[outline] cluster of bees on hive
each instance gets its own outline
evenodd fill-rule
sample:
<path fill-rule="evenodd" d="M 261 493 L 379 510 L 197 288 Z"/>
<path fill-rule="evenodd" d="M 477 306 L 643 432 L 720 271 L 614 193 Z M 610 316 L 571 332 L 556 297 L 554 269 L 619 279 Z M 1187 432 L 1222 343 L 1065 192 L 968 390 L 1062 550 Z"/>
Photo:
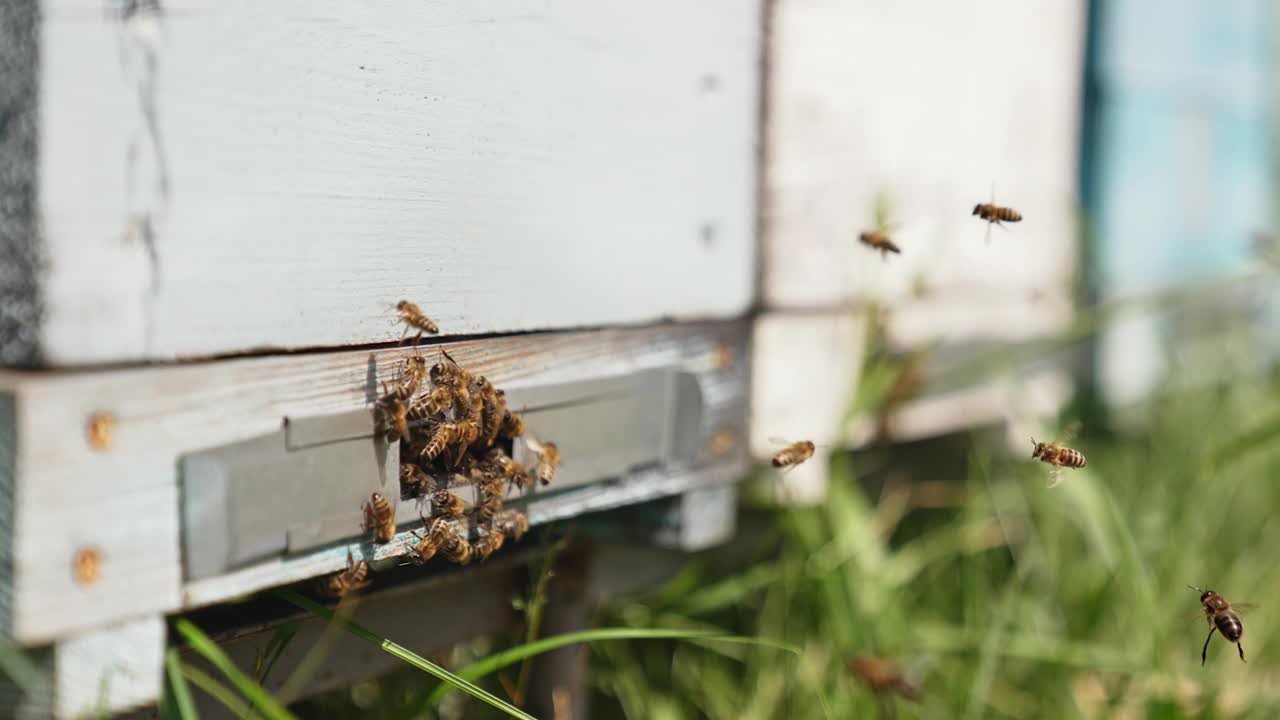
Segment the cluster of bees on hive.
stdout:
<path fill-rule="evenodd" d="M 1187 586 L 1200 593 L 1201 608 L 1197 613 L 1203 615 L 1210 627 L 1202 652 L 1202 666 L 1206 660 L 1208 644 L 1216 631 L 1229 642 L 1236 643 L 1241 661 L 1246 660 L 1240 641 L 1244 631 L 1240 613 L 1254 605 L 1250 604 L 1232 604 L 1216 591 Z M 1068 431 L 1066 439 L 1046 443 L 1031 439 L 1033 449 L 1031 457 L 1052 467 L 1050 487 L 1057 486 L 1065 468 L 1077 469 L 1087 467 L 1087 460 L 1082 452 L 1064 445 L 1078 430 L 1078 425 Z M 878 693 L 896 692 L 907 698 L 919 694 L 914 687 L 909 694 L 892 662 L 880 658 L 864 659 L 851 666 L 851 670 Z M 881 195 L 876 204 L 874 229 L 861 232 L 858 237 L 859 242 L 887 258 L 889 254 L 902 254 L 902 249 L 891 237 L 896 226 L 889 222 L 886 202 Z M 995 204 L 994 200 L 976 204 L 970 214 L 987 223 L 987 239 L 989 243 L 991 227 L 1022 221 L 1022 215 L 1016 209 Z M 776 468 L 792 468 L 814 456 L 817 444 L 806 440 L 790 443 L 771 458 L 771 465 Z"/>
<path fill-rule="evenodd" d="M 395 383 L 384 389 L 376 404 L 377 428 L 388 442 L 400 442 L 399 484 L 402 498 L 417 498 L 430 509 L 407 557 L 413 564 L 423 565 L 437 555 L 457 564 L 486 559 L 501 548 L 507 539 L 518 540 L 530 529 L 527 514 L 504 506 L 504 500 L 513 488 L 523 492 L 537 483 L 546 486 L 554 481 L 560 460 L 556 443 L 525 439 L 539 457 L 532 469 L 514 461 L 505 449 L 515 438 L 527 435 L 522 416 L 507 406 L 505 393 L 483 376 L 469 372 L 442 349 L 439 361 L 428 367 L 426 358 L 418 353 L 404 360 Z M 389 543 L 395 534 L 395 504 L 376 491 L 363 507 L 365 528 L 371 531 L 375 545 Z M 322 582 L 323 593 L 337 597 L 367 584 L 369 569 L 366 561 L 353 562 L 349 556 L 347 568 Z M 402 300 L 395 308 L 408 333 L 416 329 L 415 346 L 423 334 L 438 334 L 438 327 L 415 304 Z"/>

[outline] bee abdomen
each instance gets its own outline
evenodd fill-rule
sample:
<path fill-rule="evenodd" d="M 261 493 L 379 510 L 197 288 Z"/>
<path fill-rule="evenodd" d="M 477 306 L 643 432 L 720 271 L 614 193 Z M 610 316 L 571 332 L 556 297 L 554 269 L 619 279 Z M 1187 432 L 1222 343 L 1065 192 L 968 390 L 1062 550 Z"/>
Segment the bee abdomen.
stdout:
<path fill-rule="evenodd" d="M 1062 465 L 1072 468 L 1080 468 L 1087 466 L 1087 461 L 1081 452 L 1070 448 L 1062 450 L 1060 461 Z"/>
<path fill-rule="evenodd" d="M 1009 222 L 1019 222 L 1022 218 L 1021 214 L 1011 208 L 1004 207 L 996 208 L 995 214 L 1000 221 Z"/>
<path fill-rule="evenodd" d="M 1216 615 L 1214 621 L 1220 633 L 1229 640 L 1234 642 L 1240 639 L 1243 634 L 1243 626 L 1239 618 L 1233 613 L 1221 613 Z"/>

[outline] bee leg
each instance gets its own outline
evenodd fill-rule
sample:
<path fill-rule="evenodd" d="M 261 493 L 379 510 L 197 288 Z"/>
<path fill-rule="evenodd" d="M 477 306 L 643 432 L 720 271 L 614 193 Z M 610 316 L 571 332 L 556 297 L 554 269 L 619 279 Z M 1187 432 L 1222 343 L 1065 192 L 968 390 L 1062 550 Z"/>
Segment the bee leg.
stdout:
<path fill-rule="evenodd" d="M 1210 628 L 1210 632 L 1206 638 L 1206 640 L 1202 649 L 1202 666 L 1205 664 L 1207 655 L 1207 648 L 1210 640 L 1213 634 L 1217 630 L 1216 625 Z"/>
<path fill-rule="evenodd" d="M 1237 645 L 1239 653 L 1240 658 L 1242 662 L 1246 662 L 1243 649 L 1241 643 L 1237 640 Z"/>

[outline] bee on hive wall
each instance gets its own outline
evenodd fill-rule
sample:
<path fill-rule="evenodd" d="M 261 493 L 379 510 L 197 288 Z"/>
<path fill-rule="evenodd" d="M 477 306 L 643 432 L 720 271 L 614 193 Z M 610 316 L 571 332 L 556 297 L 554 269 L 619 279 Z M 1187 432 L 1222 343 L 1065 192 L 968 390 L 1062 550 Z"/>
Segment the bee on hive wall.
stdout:
<path fill-rule="evenodd" d="M 348 551 L 348 565 L 346 569 L 338 572 L 322 580 L 320 584 L 320 592 L 327 596 L 339 598 L 353 591 L 368 585 L 369 566 L 365 559 L 355 563 L 352 556 Z"/>
<path fill-rule="evenodd" d="M 395 514 L 394 507 L 381 493 L 373 492 L 370 501 L 363 506 L 363 511 L 365 515 L 365 528 L 373 530 L 375 543 L 384 544 L 390 541 L 395 532 Z"/>

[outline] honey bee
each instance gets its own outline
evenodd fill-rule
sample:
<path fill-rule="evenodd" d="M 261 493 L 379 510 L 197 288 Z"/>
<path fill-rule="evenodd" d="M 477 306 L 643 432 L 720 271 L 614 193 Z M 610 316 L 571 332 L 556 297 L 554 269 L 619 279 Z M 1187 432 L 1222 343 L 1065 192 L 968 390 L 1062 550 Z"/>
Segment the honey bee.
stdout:
<path fill-rule="evenodd" d="M 871 656 L 857 656 L 848 663 L 849 670 L 877 696 L 886 696 L 896 694 L 911 701 L 918 701 L 920 697 L 920 688 L 917 682 L 907 678 L 894 662 L 886 658 Z"/>
<path fill-rule="evenodd" d="M 500 512 L 493 519 L 492 526 L 513 540 L 519 540 L 529 529 L 529 520 L 525 513 L 513 509 Z"/>
<path fill-rule="evenodd" d="M 434 491 L 431 495 L 431 499 L 433 514 L 438 515 L 447 515 L 453 517 L 461 517 L 465 511 L 465 503 L 459 496 L 443 488 Z"/>
<path fill-rule="evenodd" d="M 403 495 L 414 496 L 420 495 L 431 484 L 431 478 L 414 463 L 401 463 L 399 477 Z"/>
<path fill-rule="evenodd" d="M 887 258 L 887 253 L 901 254 L 901 249 L 891 241 L 890 235 L 895 228 L 889 222 L 889 205 L 888 196 L 882 192 L 877 194 L 874 211 L 875 230 L 861 232 L 858 238 L 861 243 L 881 252 L 882 258 Z"/>
<path fill-rule="evenodd" d="M 475 517 L 479 523 L 484 524 L 490 522 L 503 508 L 503 499 L 502 495 L 494 494 L 487 494 L 482 496 L 480 502 L 475 506 L 473 511 Z"/>
<path fill-rule="evenodd" d="M 1202 613 L 1211 628 L 1202 649 L 1202 666 L 1206 663 L 1208 643 L 1216 630 L 1230 642 L 1236 643 L 1240 659 L 1245 663 L 1245 656 L 1240 640 L 1244 632 L 1243 625 L 1238 612 L 1254 607 L 1252 604 L 1241 604 L 1233 605 L 1217 592 L 1188 585 L 1191 589 L 1201 593 Z"/>
<path fill-rule="evenodd" d="M 482 399 L 483 447 L 490 447 L 496 440 L 502 429 L 504 419 L 506 412 L 505 393 L 494 388 L 491 383 L 482 377 L 478 391 Z"/>
<path fill-rule="evenodd" d="M 409 421 L 409 408 L 401 400 L 391 397 L 385 397 L 378 403 L 377 410 L 379 425 L 383 432 L 387 442 L 395 442 L 401 439 L 406 439 L 410 438 Z"/>
<path fill-rule="evenodd" d="M 1022 220 L 1022 215 L 1014 209 L 994 204 L 994 185 L 992 192 L 992 202 L 976 204 L 971 214 L 977 216 L 988 223 L 985 241 L 989 243 L 991 227 L 995 225 L 1003 227 L 1002 222 L 1018 222 Z"/>
<path fill-rule="evenodd" d="M 414 339 L 414 345 L 418 343 L 424 334 L 430 334 L 434 335 L 439 333 L 439 329 L 435 322 L 426 316 L 417 305 L 406 300 L 400 300 L 395 307 L 400 321 L 406 325 L 405 330 L 402 334 L 401 341 L 412 330 L 417 330 L 418 332 Z"/>
<path fill-rule="evenodd" d="M 1063 468 L 1070 468 L 1077 469 L 1087 466 L 1087 461 L 1083 454 L 1077 450 L 1062 446 L 1058 440 L 1052 443 L 1041 443 L 1031 438 L 1034 448 L 1032 458 L 1037 459 L 1054 467 L 1052 472 L 1049 487 L 1053 487 L 1061 482 Z M 1074 430 L 1068 434 L 1074 436 Z"/>
<path fill-rule="evenodd" d="M 365 516 L 365 528 L 373 530 L 375 543 L 380 544 L 388 543 L 394 534 L 396 525 L 394 507 L 381 493 L 373 492 L 370 501 L 364 504 L 363 509 Z"/>
<path fill-rule="evenodd" d="M 518 414 L 513 413 L 508 409 L 503 412 L 501 429 L 501 433 L 509 437 L 515 437 L 522 436 L 526 431 L 526 427 L 523 419 Z"/>
<path fill-rule="evenodd" d="M 465 431 L 462 424 L 451 422 L 441 422 L 436 424 L 427 441 L 413 444 L 410 449 L 418 456 L 421 462 L 430 462 L 439 456 L 447 449 L 457 443 Z"/>
<path fill-rule="evenodd" d="M 530 442 L 530 447 L 539 453 L 539 460 L 535 468 L 535 474 L 543 486 L 549 485 L 554 479 L 559 464 L 560 458 L 557 445 L 551 442 L 545 443 Z"/>
<path fill-rule="evenodd" d="M 440 549 L 441 553 L 452 562 L 459 564 L 467 564 L 471 559 L 473 552 L 473 547 L 467 540 L 463 532 L 459 530 L 456 524 L 451 524 L 449 533 Z"/>
<path fill-rule="evenodd" d="M 471 378 L 470 373 L 460 366 L 442 347 L 441 352 L 445 359 L 433 365 L 430 371 L 430 379 L 434 384 L 452 388 L 464 387 L 470 384 Z"/>
<path fill-rule="evenodd" d="M 504 543 L 505 537 L 503 532 L 491 529 L 475 542 L 473 547 L 476 555 L 483 561 L 492 554 L 501 548 Z"/>
<path fill-rule="evenodd" d="M 411 400 L 419 391 L 427 375 L 425 358 L 416 356 L 405 359 L 397 385 L 384 398 L 407 402 Z"/>
<path fill-rule="evenodd" d="M 340 598 L 348 593 L 368 585 L 369 566 L 366 560 L 355 562 L 350 551 L 348 551 L 347 568 L 332 575 L 320 582 L 320 593 L 331 597 Z"/>
<path fill-rule="evenodd" d="M 776 453 L 771 459 L 771 465 L 776 468 L 795 467 L 811 458 L 815 454 L 816 444 L 811 441 L 804 440 L 791 443 L 786 447 Z M 786 442 L 775 438 L 773 442 Z"/>
<path fill-rule="evenodd" d="M 901 250 L 895 243 L 890 240 L 887 230 L 881 230 L 865 231 L 859 234 L 858 238 L 861 243 L 881 252 L 884 259 L 889 252 L 900 254 Z"/>
<path fill-rule="evenodd" d="M 454 404 L 454 392 L 451 388 L 444 386 L 437 386 L 425 397 L 416 402 L 408 411 L 408 421 L 412 422 L 427 419 L 442 419 L 445 412 Z"/>
<path fill-rule="evenodd" d="M 531 485 L 532 481 L 523 465 L 514 461 L 500 448 L 495 448 L 490 451 L 482 465 L 482 469 L 487 473 L 506 480 L 523 490 Z"/>
<path fill-rule="evenodd" d="M 414 532 L 420 541 L 413 549 L 410 554 L 410 560 L 417 565 L 422 565 L 429 561 L 451 537 L 457 530 L 453 523 L 445 517 L 439 517 L 432 521 L 429 527 L 424 527 L 422 533 Z"/>

